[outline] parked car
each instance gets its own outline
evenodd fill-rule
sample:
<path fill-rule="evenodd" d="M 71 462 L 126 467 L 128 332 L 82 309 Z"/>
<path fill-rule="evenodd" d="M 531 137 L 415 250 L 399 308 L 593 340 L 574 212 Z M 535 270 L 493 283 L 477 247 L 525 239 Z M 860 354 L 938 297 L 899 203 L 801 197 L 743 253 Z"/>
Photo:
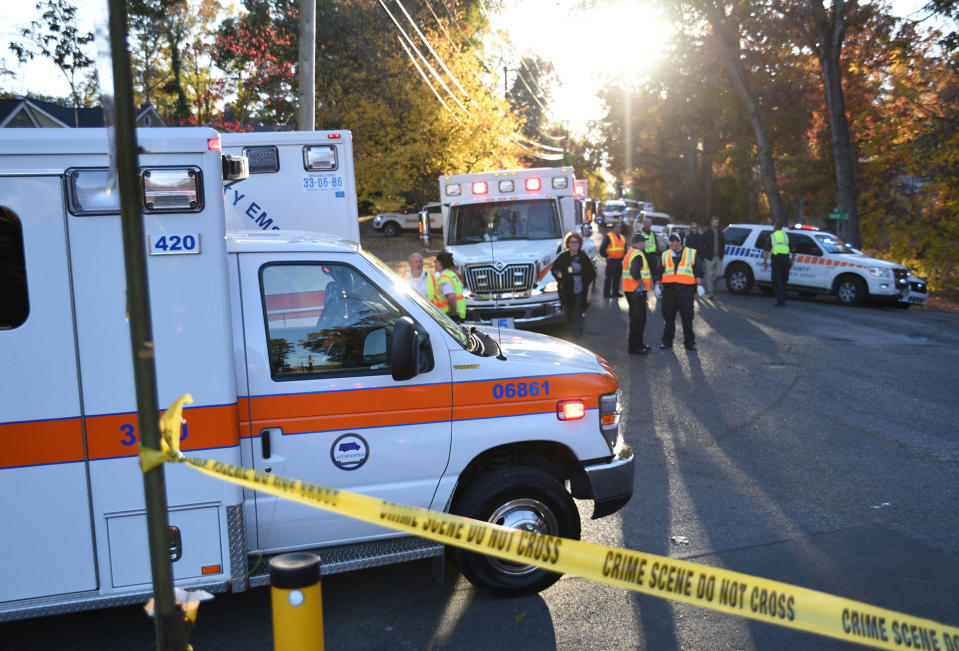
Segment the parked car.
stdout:
<path fill-rule="evenodd" d="M 928 288 L 923 280 L 911 275 L 906 267 L 899 264 L 867 256 L 847 245 L 834 235 L 809 226 L 785 229 L 795 261 L 789 272 L 787 289 L 808 297 L 820 294 L 832 294 L 842 305 L 861 305 L 868 299 L 877 300 L 904 309 L 910 305 L 925 305 L 928 297 Z M 770 225 L 732 224 L 725 229 L 724 277 L 731 293 L 748 294 L 755 285 L 766 290 L 772 286 L 769 265 L 763 266 L 763 255 L 773 229 Z"/>
<path fill-rule="evenodd" d="M 634 230 L 641 229 L 645 218 L 650 218 L 652 222 L 652 231 L 668 237 L 666 231 L 667 227 L 673 224 L 672 218 L 668 214 L 654 211 L 641 210 L 635 217 L 633 224 Z"/>
<path fill-rule="evenodd" d="M 376 214 L 373 221 L 373 227 L 375 231 L 381 231 L 388 237 L 398 236 L 402 230 L 419 230 L 419 213 L 423 210 L 427 210 L 430 215 L 430 228 L 439 230 L 442 226 L 441 221 L 442 217 L 441 206 L 438 202 L 425 205 L 422 209 L 418 209 L 414 206 L 408 206 L 401 211 L 397 212 Z"/>

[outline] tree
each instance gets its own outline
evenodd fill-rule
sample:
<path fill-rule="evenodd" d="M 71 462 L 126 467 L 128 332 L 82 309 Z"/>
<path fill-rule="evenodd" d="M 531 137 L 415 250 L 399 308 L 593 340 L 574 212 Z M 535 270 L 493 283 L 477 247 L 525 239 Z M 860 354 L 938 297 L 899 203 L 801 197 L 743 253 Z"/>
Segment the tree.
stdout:
<path fill-rule="evenodd" d="M 38 55 L 48 58 L 57 66 L 70 86 L 74 109 L 80 108 L 81 102 L 79 91 L 85 72 L 93 68 L 93 60 L 85 53 L 94 38 L 92 33 L 80 33 L 76 17 L 76 8 L 66 0 L 45 0 L 36 4 L 36 10 L 41 13 L 40 19 L 32 21 L 29 27 L 20 29 L 21 42 L 10 42 L 9 47 L 22 64 L 34 59 Z M 75 109 L 75 126 L 79 126 L 78 115 Z"/>
<path fill-rule="evenodd" d="M 727 14 L 725 0 L 695 0 L 693 4 L 704 16 L 711 26 L 713 39 L 716 49 L 727 70 L 727 77 L 735 90 L 748 117 L 756 144 L 764 190 L 773 222 L 785 222 L 785 207 L 780 193 L 773 153 L 773 146 L 767 125 L 758 100 L 750 87 L 749 78 L 742 59 L 740 27 L 735 14 Z M 747 3 L 740 3 L 737 8 L 748 14 L 750 8 Z"/>
<path fill-rule="evenodd" d="M 837 192 L 839 201 L 838 212 L 848 214 L 850 218 L 843 224 L 843 236 L 855 246 L 861 246 L 859 230 L 856 179 L 852 142 L 850 136 L 842 83 L 843 72 L 842 53 L 843 43 L 849 26 L 861 22 L 857 1 L 831 0 L 831 9 L 827 10 L 822 0 L 788 0 L 777 4 L 781 12 L 792 21 L 800 38 L 815 54 L 819 61 L 830 126 Z"/>

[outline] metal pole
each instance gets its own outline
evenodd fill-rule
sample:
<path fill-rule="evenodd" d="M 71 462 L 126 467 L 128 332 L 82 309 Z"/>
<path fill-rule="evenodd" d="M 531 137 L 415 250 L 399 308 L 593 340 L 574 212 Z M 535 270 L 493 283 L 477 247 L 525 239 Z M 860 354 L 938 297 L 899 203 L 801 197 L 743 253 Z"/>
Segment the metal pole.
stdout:
<path fill-rule="evenodd" d="M 321 557 L 309 552 L 292 552 L 270 559 L 269 568 L 271 587 L 271 604 L 274 640 L 274 651 L 298 651 L 302 649 L 320 651 L 324 650 L 323 619 L 321 588 Z"/>
<path fill-rule="evenodd" d="M 316 0 L 300 0 L 300 11 L 299 58 L 298 66 L 299 86 L 299 108 L 298 129 L 302 131 L 314 131 L 315 117 L 315 16 Z"/>
<path fill-rule="evenodd" d="M 127 289 L 127 294 L 140 439 L 140 445 L 160 450 L 160 441 L 152 325 L 144 250 L 145 240 L 139 199 L 137 143 L 129 55 L 127 48 L 127 20 L 125 0 L 109 0 L 109 28 L 112 56 L 116 118 L 116 154 Z M 169 534 L 163 465 L 143 475 L 154 595 L 157 648 L 163 651 L 183 651 L 186 647 L 185 623 L 174 599 L 172 573 L 167 547 Z"/>

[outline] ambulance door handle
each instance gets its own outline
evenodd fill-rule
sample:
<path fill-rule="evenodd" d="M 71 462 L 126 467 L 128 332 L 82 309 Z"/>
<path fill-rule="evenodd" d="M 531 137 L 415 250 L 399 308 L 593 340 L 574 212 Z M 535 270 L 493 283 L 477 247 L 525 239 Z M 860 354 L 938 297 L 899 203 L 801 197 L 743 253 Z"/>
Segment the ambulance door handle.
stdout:
<path fill-rule="evenodd" d="M 262 450 L 262 459 L 269 459 L 271 455 L 271 434 L 282 434 L 282 430 L 279 428 L 268 428 L 261 430 L 260 434 Z"/>

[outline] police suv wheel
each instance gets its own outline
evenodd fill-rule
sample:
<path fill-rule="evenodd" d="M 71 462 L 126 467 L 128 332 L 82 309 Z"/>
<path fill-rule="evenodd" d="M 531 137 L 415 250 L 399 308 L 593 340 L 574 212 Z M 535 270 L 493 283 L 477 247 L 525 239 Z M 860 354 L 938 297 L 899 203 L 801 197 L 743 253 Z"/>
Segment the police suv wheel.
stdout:
<path fill-rule="evenodd" d="M 397 237 L 400 233 L 400 229 L 399 225 L 395 222 L 386 222 L 383 229 L 384 233 L 387 237 Z"/>
<path fill-rule="evenodd" d="M 861 305 L 866 301 L 867 290 L 865 282 L 857 276 L 849 275 L 841 277 L 837 282 L 836 289 L 836 295 L 840 304 L 847 306 L 856 306 Z"/>
<path fill-rule="evenodd" d="M 750 292 L 754 283 L 754 278 L 752 272 L 748 266 L 742 263 L 733 263 L 726 269 L 725 278 L 727 287 L 732 294 L 746 294 Z"/>
<path fill-rule="evenodd" d="M 575 539 L 580 539 L 580 522 L 579 513 L 572 498 L 561 482 L 544 471 L 531 467 L 516 466 L 492 470 L 473 481 L 455 501 L 452 511 L 460 515 L 525 531 L 531 531 L 547 535 Z M 474 585 L 498 595 L 511 596 L 537 593 L 555 583 L 561 575 L 533 565 L 524 565 L 451 547 L 449 552 L 453 561 L 465 577 Z M 521 552 L 548 564 L 554 562 L 561 548 L 554 542 L 540 540 L 540 545 L 525 544 L 514 535 L 509 549 Z M 481 546 L 496 546 L 488 533 Z"/>

